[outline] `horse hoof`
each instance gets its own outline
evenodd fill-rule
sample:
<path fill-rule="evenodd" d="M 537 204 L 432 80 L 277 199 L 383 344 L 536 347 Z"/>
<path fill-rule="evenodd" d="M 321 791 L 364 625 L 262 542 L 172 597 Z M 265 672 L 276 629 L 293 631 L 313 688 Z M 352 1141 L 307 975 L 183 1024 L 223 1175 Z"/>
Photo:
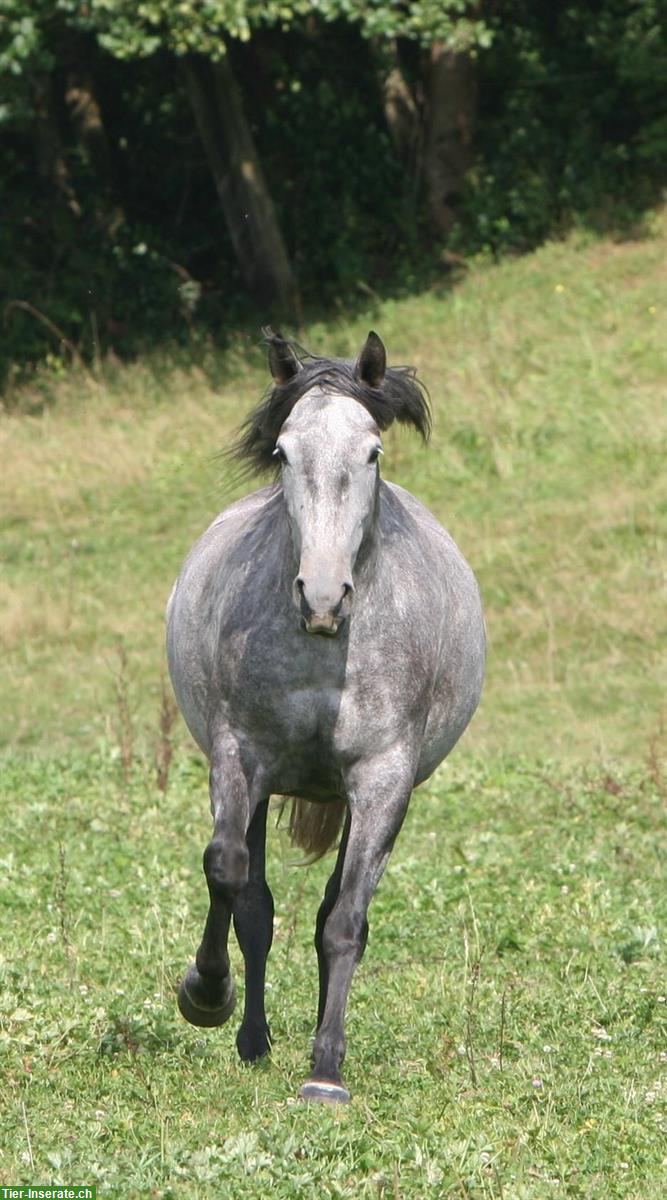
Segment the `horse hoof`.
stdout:
<path fill-rule="evenodd" d="M 267 1025 L 256 1027 L 250 1026 L 246 1028 L 242 1025 L 238 1032 L 236 1040 L 237 1050 L 242 1061 L 247 1063 L 256 1062 L 270 1053 L 271 1047 L 271 1038 L 270 1031 Z"/>
<path fill-rule="evenodd" d="M 311 1079 L 305 1082 L 300 1089 L 299 1096 L 304 1101 L 331 1104 L 346 1104 L 350 1102 L 350 1093 L 344 1085 L 328 1081 Z"/>
<path fill-rule="evenodd" d="M 192 965 L 188 970 L 178 989 L 177 1002 L 181 1014 L 189 1023 L 199 1027 L 208 1028 L 216 1027 L 225 1023 L 233 1013 L 236 1003 L 236 992 L 233 979 L 230 974 L 224 981 L 209 982 L 201 975 L 196 966 Z"/>

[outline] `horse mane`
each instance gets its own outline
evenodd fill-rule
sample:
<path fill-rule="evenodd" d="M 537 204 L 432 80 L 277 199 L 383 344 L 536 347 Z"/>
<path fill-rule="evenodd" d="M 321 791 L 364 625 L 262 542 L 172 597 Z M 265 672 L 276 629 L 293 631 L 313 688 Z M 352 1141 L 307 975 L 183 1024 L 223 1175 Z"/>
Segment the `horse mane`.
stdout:
<path fill-rule="evenodd" d="M 230 457 L 246 464 L 250 471 L 279 471 L 274 452 L 277 438 L 283 425 L 299 400 L 314 387 L 353 398 L 365 407 L 381 430 L 387 429 L 394 421 L 414 427 L 426 442 L 431 432 L 431 413 L 428 394 L 423 384 L 417 379 L 415 369 L 408 366 L 387 367 L 380 387 L 372 387 L 359 377 L 355 360 L 336 359 L 313 355 L 294 342 L 268 331 L 263 342 L 270 347 L 294 356 L 300 367 L 285 382 L 272 385 L 257 407 L 251 411 L 241 426 L 238 437 L 229 450 Z"/>

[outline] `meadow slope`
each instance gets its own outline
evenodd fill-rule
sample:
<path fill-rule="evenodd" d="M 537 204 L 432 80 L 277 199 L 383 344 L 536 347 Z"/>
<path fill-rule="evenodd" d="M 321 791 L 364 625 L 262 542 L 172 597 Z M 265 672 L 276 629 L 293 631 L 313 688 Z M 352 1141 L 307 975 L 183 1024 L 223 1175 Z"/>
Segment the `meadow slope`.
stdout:
<path fill-rule="evenodd" d="M 667 520 L 665 379 L 667 375 L 667 218 L 662 214 L 642 241 L 568 241 L 547 246 L 529 257 L 472 270 L 458 286 L 372 307 L 353 321 L 308 328 L 300 337 L 315 352 L 355 355 L 371 325 L 382 334 L 393 362 L 413 362 L 432 394 L 436 429 L 428 449 L 404 432 L 389 432 L 383 470 L 428 503 L 459 542 L 482 582 L 490 639 L 489 674 L 484 704 L 466 743 L 474 750 L 550 751 L 570 757 L 613 754 L 642 756 L 658 725 L 664 684 L 664 536 Z M 197 366 L 156 358 L 123 368 L 101 365 L 98 384 L 74 375 L 22 393 L 19 409 L 0 418 L 0 501 L 3 571 L 0 583 L 0 639 L 4 661 L 0 736 L 5 744 L 50 748 L 93 743 L 111 722 L 120 644 L 125 648 L 136 719 L 142 730 L 155 724 L 163 659 L 163 610 L 174 577 L 191 542 L 240 487 L 224 477 L 216 455 L 267 384 L 264 354 L 242 336 L 226 355 L 201 351 Z"/>
<path fill-rule="evenodd" d="M 178 1017 L 173 990 L 199 939 L 207 901 L 200 856 L 209 834 L 205 765 L 178 722 L 173 729 L 163 685 L 163 609 L 181 558 L 217 510 L 242 490 L 216 457 L 267 383 L 263 352 L 245 335 L 224 353 L 200 349 L 188 359 L 159 357 L 34 382 L 0 418 L 1 641 L 0 867 L 0 1183 L 96 1183 L 99 1197 L 162 1200 L 306 1200 L 315 1195 L 341 1200 L 546 1200 L 661 1200 L 665 1193 L 665 805 L 665 635 L 667 217 L 662 213 L 642 239 L 621 243 L 573 237 L 516 262 L 472 266 L 465 279 L 410 299 L 373 304 L 355 319 L 308 327 L 300 336 L 315 352 L 355 355 L 370 326 L 381 332 L 393 362 L 413 362 L 432 394 L 436 428 L 429 448 L 399 430 L 387 434 L 383 472 L 417 493 L 449 527 L 481 579 L 489 631 L 489 673 L 482 707 L 460 749 L 416 795 L 371 912 L 370 947 L 354 982 L 348 1017 L 347 1109 L 308 1108 L 295 1100 L 306 1071 L 315 1007 L 314 918 L 331 860 L 299 870 L 281 829 L 269 836 L 268 875 L 276 897 L 275 943 L 269 962 L 268 1009 L 276 1044 L 270 1061 L 248 1070 L 237 1062 L 233 1029 L 193 1030 Z"/>

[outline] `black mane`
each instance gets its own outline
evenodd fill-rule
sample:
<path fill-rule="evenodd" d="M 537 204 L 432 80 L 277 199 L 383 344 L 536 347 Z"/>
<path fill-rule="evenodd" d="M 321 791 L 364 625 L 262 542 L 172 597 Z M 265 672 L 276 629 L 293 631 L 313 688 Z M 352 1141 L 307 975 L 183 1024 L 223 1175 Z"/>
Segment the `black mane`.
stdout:
<path fill-rule="evenodd" d="M 263 471 L 276 469 L 275 446 L 281 429 L 296 404 L 308 391 L 317 386 L 326 391 L 352 397 L 364 406 L 383 431 L 395 421 L 413 426 L 426 442 L 429 438 L 431 427 L 431 412 L 426 389 L 416 377 L 414 367 L 387 367 L 381 387 L 372 387 L 358 376 L 358 362 L 312 355 L 293 342 L 288 342 L 278 334 L 269 334 L 265 340 L 270 347 L 279 345 L 281 354 L 286 349 L 301 365 L 284 383 L 276 383 L 269 389 L 260 403 L 243 422 L 238 438 L 229 451 L 231 457 L 247 464 L 250 470 Z"/>

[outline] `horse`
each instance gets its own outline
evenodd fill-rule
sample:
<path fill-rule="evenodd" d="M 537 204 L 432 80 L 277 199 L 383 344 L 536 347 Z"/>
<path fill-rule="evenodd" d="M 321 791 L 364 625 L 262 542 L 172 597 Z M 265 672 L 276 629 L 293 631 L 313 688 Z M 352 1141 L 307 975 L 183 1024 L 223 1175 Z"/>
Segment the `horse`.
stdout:
<path fill-rule="evenodd" d="M 431 426 L 430 400 L 412 367 L 388 367 L 382 340 L 371 330 L 356 361 L 315 357 L 271 329 L 264 331 L 273 383 L 260 404 L 246 419 L 230 452 L 252 471 L 273 472 L 272 481 L 224 509 L 194 546 L 172 591 L 167 610 L 167 654 L 175 696 L 189 730 L 209 761 L 213 833 L 202 858 L 210 902 L 201 944 L 177 991 L 182 1017 L 200 1028 L 222 1025 L 234 1011 L 236 996 L 227 946 L 231 921 L 245 962 L 245 1006 L 236 1041 L 241 1060 L 252 1063 L 268 1053 L 272 1042 L 264 1005 L 265 970 L 272 939 L 274 904 L 265 876 L 265 840 L 269 797 L 291 801 L 290 835 L 312 861 L 339 842 L 336 861 L 317 914 L 315 942 L 319 971 L 319 1000 L 310 1074 L 298 1092 L 303 1100 L 345 1104 L 351 1097 L 340 1073 L 345 1053 L 344 1016 L 353 974 L 366 948 L 368 908 L 404 819 L 414 787 L 428 778 L 460 738 L 480 701 L 485 665 L 485 630 L 479 588 L 469 565 L 448 533 L 411 493 L 380 478 L 381 434 L 396 420 L 412 427 L 427 441 Z"/>

